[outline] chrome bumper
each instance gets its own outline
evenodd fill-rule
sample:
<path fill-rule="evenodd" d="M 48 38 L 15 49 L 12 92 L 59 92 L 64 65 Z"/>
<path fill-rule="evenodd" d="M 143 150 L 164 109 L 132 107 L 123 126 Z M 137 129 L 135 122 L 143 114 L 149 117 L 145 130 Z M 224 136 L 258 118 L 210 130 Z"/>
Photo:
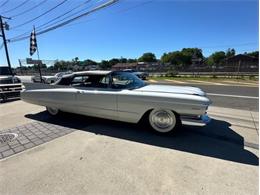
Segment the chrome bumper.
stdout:
<path fill-rule="evenodd" d="M 188 124 L 186 123 L 190 124 L 190 123 L 194 124 L 205 125 L 209 123 L 210 123 L 211 119 L 207 114 L 203 114 L 205 115 L 196 116 L 188 115 L 183 115 L 181 116 L 181 120 L 184 124 Z"/>

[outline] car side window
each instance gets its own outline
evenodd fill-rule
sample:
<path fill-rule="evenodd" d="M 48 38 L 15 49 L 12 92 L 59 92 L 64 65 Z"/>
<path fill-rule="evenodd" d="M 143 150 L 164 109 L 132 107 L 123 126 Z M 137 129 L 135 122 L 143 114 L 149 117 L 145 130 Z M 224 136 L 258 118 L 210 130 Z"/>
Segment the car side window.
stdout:
<path fill-rule="evenodd" d="M 106 76 L 102 78 L 100 82 L 102 84 L 107 86 L 105 87 L 108 87 L 110 78 L 108 77 L 110 76 Z"/>
<path fill-rule="evenodd" d="M 116 74 L 112 76 L 112 88 L 119 89 L 123 89 L 132 88 L 130 87 L 134 86 L 135 80 L 135 78 L 131 76 L 132 75 L 125 73 L 121 73 L 123 74 Z"/>
<path fill-rule="evenodd" d="M 88 78 L 88 76 L 76 76 L 76 78 L 75 76 L 71 82 L 71 86 L 84 86 L 85 84 L 85 82 Z"/>
<path fill-rule="evenodd" d="M 98 88 L 107 88 L 109 84 L 109 78 L 108 76 L 98 75 L 90 75 L 86 76 L 78 76 L 74 77 L 71 83 L 71 86 L 78 87 Z"/>

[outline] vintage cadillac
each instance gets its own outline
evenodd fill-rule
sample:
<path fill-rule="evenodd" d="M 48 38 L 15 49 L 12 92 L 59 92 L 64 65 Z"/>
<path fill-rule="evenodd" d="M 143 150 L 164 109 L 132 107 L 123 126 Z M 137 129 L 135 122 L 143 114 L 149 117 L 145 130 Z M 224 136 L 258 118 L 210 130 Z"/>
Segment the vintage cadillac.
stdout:
<path fill-rule="evenodd" d="M 108 119 L 128 122 L 133 123 L 138 123 L 141 119 L 149 124 L 152 129 L 160 133 L 167 133 L 176 129 L 182 124 L 182 121 L 188 121 L 207 124 L 210 120 L 206 112 L 211 102 L 206 96 L 205 92 L 198 88 L 194 87 L 147 84 L 134 74 L 122 71 L 85 71 L 83 72 L 77 72 L 64 76 L 52 85 L 52 88 L 46 89 L 35 89 L 22 91 L 21 96 L 22 100 L 34 104 L 45 106 L 50 115 L 56 115 L 61 111 Z"/>

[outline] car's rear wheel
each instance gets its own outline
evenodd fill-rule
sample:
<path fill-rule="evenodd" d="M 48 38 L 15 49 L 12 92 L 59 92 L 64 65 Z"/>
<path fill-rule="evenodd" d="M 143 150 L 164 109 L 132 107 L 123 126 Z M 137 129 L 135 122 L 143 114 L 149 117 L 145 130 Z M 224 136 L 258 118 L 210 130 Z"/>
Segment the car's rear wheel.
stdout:
<path fill-rule="evenodd" d="M 51 115 L 54 116 L 55 116 L 59 114 L 59 109 L 52 107 L 46 107 L 47 112 Z"/>
<path fill-rule="evenodd" d="M 172 111 L 167 109 L 153 109 L 149 114 L 149 123 L 153 130 L 154 130 L 159 133 L 167 133 L 171 132 L 175 130 L 179 127 L 180 123 L 179 116 Z"/>

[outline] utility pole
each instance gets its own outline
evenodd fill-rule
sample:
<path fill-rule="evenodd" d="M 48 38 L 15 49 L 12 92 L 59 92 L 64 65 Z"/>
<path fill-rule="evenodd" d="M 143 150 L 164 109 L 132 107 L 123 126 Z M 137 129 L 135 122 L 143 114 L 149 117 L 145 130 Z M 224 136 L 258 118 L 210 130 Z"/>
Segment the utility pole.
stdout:
<path fill-rule="evenodd" d="M 20 68 L 20 72 L 22 76 L 23 75 L 22 68 L 22 64 L 20 59 L 18 59 Z"/>
<path fill-rule="evenodd" d="M 13 75 L 12 68 L 11 70 L 11 65 L 10 61 L 9 56 L 7 45 L 7 41 L 6 40 L 4 28 L 7 30 L 9 29 L 8 26 L 8 25 L 6 22 L 4 25 L 3 21 L 3 18 L 7 19 L 11 19 L 10 18 L 4 17 L 0 15 L 0 26 L 2 34 L 3 41 L 6 55 L 6 59 L 7 59 L 8 66 L 12 75 Z"/>

